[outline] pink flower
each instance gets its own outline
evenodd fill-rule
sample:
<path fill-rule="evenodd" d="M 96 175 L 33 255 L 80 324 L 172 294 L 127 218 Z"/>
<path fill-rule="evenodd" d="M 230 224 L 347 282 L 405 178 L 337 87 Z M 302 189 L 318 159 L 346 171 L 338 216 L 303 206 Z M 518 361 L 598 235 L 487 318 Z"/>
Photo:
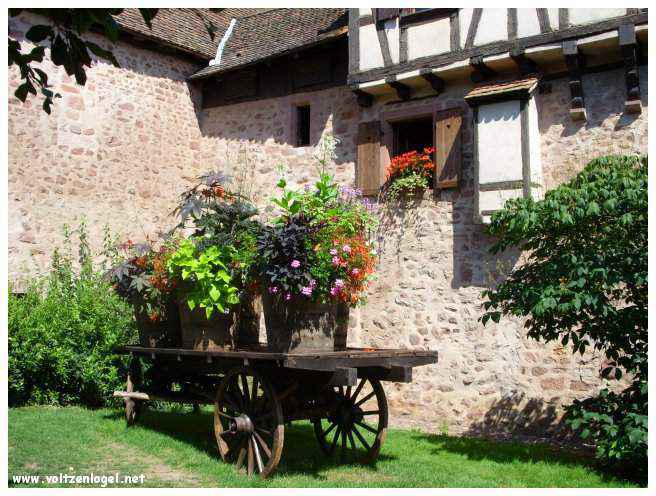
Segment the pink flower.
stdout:
<path fill-rule="evenodd" d="M 301 293 L 305 295 L 306 296 L 311 296 L 313 290 L 312 287 L 307 286 L 301 288 Z"/>
<path fill-rule="evenodd" d="M 349 245 L 347 244 L 342 247 L 342 251 L 346 253 L 350 253 L 351 251 L 351 249 Z"/>
<path fill-rule="evenodd" d="M 316 287 L 316 280 L 312 279 L 309 284 L 310 287 L 312 288 Z"/>
<path fill-rule="evenodd" d="M 295 260 L 292 261 L 290 265 L 291 265 L 292 268 L 297 268 L 301 266 L 300 261 L 299 261 L 295 259 Z"/>
<path fill-rule="evenodd" d="M 339 290 L 338 288 L 334 287 L 333 286 L 330 290 L 331 297 L 332 296 L 336 296 L 338 294 Z"/>
<path fill-rule="evenodd" d="M 286 293 L 284 297 L 285 300 L 287 301 L 291 300 L 291 295 L 290 293 Z"/>
<path fill-rule="evenodd" d="M 351 275 L 357 276 L 359 273 L 359 269 L 357 268 L 353 268 L 351 272 L 353 274 Z"/>
<path fill-rule="evenodd" d="M 334 265 L 340 265 L 340 261 L 339 257 L 335 256 L 332 259 L 333 266 Z"/>
<path fill-rule="evenodd" d="M 273 286 L 268 288 L 269 293 L 274 294 L 278 293 L 279 288 L 275 286 Z"/>
<path fill-rule="evenodd" d="M 334 249 L 331 249 L 329 253 L 334 256 L 337 255 L 337 250 L 333 248 Z"/>
<path fill-rule="evenodd" d="M 341 289 L 343 286 L 344 288 L 344 281 L 341 279 L 336 279 L 335 282 L 335 287 Z"/>

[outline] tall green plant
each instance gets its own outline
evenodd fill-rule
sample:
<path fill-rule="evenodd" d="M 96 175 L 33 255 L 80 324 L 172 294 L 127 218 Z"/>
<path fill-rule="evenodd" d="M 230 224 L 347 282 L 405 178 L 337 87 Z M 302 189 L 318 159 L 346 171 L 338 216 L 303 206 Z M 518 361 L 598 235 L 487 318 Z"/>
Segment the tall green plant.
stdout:
<path fill-rule="evenodd" d="M 502 313 L 525 318 L 528 336 L 538 340 L 551 341 L 557 340 L 582 354 L 591 347 L 603 353 L 609 363 L 602 371 L 602 377 L 619 379 L 627 372 L 631 377 L 631 386 L 620 393 L 603 390 L 597 397 L 575 402 L 568 410 L 568 419 L 581 435 L 596 441 L 599 459 L 614 465 L 630 465 L 634 471 L 646 473 L 647 433 L 647 270 L 648 253 L 647 157 L 608 156 L 592 160 L 577 177 L 546 194 L 544 200 L 520 199 L 507 201 L 503 210 L 493 215 L 489 231 L 498 239 L 492 248 L 493 254 L 511 248 L 520 248 L 526 255 L 526 261 L 514 269 L 497 288 L 486 291 L 484 323 L 491 319 L 498 322 Z"/>
<path fill-rule="evenodd" d="M 128 343 L 135 338 L 131 309 L 114 293 L 100 271 L 95 268 L 87 237 L 86 227 L 83 222 L 76 231 L 79 247 L 79 258 L 76 265 L 72 256 L 71 241 L 72 233 L 66 227 L 64 248 L 53 253 L 51 271 L 44 277 L 30 279 L 25 294 L 17 294 L 10 290 L 8 303 L 9 405 L 36 404 L 81 404 L 100 407 L 108 402 L 114 389 L 121 388 L 127 365 L 124 357 L 115 353 L 114 347 Z"/>

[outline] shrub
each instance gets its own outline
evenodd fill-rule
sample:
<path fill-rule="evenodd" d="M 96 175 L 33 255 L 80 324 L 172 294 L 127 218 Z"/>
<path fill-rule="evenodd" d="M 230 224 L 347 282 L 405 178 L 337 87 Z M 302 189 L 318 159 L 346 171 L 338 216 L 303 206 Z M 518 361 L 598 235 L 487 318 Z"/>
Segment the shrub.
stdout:
<path fill-rule="evenodd" d="M 633 156 L 609 156 L 592 160 L 579 175 L 570 182 L 548 192 L 543 200 L 519 199 L 507 201 L 503 210 L 492 215 L 490 232 L 499 238 L 492 248 L 493 253 L 512 247 L 523 249 L 527 258 L 495 289 L 487 291 L 486 313 L 482 320 L 499 320 L 501 313 L 525 317 L 529 337 L 546 341 L 559 340 L 581 354 L 590 346 L 604 354 L 608 364 L 602 371 L 602 377 L 620 379 L 624 373 L 630 373 L 632 384 L 620 394 L 604 389 L 597 397 L 576 402 L 567 409 L 567 419 L 581 435 L 596 442 L 599 460 L 617 467 L 630 465 L 637 474 L 646 474 L 647 438 L 647 263 L 648 259 L 647 204 L 647 159 Z"/>
<path fill-rule="evenodd" d="M 128 343 L 135 338 L 131 309 L 113 292 L 111 286 L 93 266 L 90 251 L 86 239 L 86 231 L 83 223 L 78 231 L 80 242 L 80 269 L 74 270 L 70 247 L 70 235 L 66 232 L 66 249 L 62 255 L 55 249 L 50 272 L 47 276 L 30 280 L 24 295 L 9 292 L 8 311 L 8 325 L 9 405 L 14 406 L 28 404 L 80 404 L 95 407 L 107 404 L 114 389 L 122 389 L 128 359 L 113 352 L 115 346 Z"/>

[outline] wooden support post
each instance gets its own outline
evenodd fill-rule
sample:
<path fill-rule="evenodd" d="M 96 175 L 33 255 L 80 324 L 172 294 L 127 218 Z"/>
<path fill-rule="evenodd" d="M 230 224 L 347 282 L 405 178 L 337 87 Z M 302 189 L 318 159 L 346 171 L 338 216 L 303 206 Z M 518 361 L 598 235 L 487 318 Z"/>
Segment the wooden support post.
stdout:
<path fill-rule="evenodd" d="M 539 71 L 537 64 L 531 59 L 526 56 L 524 49 L 514 49 L 510 52 L 510 56 L 517 66 L 522 76 L 526 76 L 532 74 L 537 74 Z"/>
<path fill-rule="evenodd" d="M 619 43 L 625 69 L 625 78 L 627 93 L 625 104 L 625 112 L 633 114 L 640 114 L 642 110 L 638 66 L 638 47 L 635 34 L 635 26 L 632 24 L 624 24 L 619 27 Z"/>
<path fill-rule="evenodd" d="M 571 98 L 569 114 L 573 120 L 578 121 L 587 119 L 585 110 L 585 106 L 582 83 L 582 70 L 585 65 L 585 59 L 582 53 L 579 52 L 576 40 L 567 40 L 563 42 L 563 51 L 569 75 L 569 82 Z"/>
<path fill-rule="evenodd" d="M 428 82 L 438 96 L 440 94 L 444 91 L 445 83 L 443 79 L 436 75 L 429 69 L 425 68 L 420 71 L 421 77 Z"/>
<path fill-rule="evenodd" d="M 373 96 L 370 94 L 356 88 L 353 92 L 357 98 L 357 102 L 360 107 L 367 108 L 372 106 L 373 102 Z"/>
<path fill-rule="evenodd" d="M 497 73 L 484 63 L 482 56 L 479 56 L 470 58 L 470 65 L 474 68 L 474 72 L 471 74 L 471 78 L 472 82 L 476 83 L 480 83 L 488 80 L 495 76 Z"/>
<path fill-rule="evenodd" d="M 410 99 L 410 87 L 398 81 L 391 79 L 386 79 L 386 84 L 387 84 L 396 91 L 398 97 L 402 100 L 406 100 Z"/>

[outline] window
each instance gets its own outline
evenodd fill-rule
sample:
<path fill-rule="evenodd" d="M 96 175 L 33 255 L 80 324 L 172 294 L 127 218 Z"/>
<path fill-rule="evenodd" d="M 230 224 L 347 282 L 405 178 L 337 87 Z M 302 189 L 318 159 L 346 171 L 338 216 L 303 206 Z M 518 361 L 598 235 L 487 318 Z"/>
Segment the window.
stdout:
<path fill-rule="evenodd" d="M 433 123 L 432 116 L 425 117 L 409 120 L 400 121 L 392 123 L 392 127 L 394 139 L 393 148 L 393 154 L 398 155 L 410 151 L 415 150 L 423 153 L 423 149 L 433 147 Z"/>
<path fill-rule="evenodd" d="M 310 105 L 301 105 L 296 107 L 296 146 L 299 147 L 310 146 L 310 118 L 311 114 L 310 109 Z"/>

